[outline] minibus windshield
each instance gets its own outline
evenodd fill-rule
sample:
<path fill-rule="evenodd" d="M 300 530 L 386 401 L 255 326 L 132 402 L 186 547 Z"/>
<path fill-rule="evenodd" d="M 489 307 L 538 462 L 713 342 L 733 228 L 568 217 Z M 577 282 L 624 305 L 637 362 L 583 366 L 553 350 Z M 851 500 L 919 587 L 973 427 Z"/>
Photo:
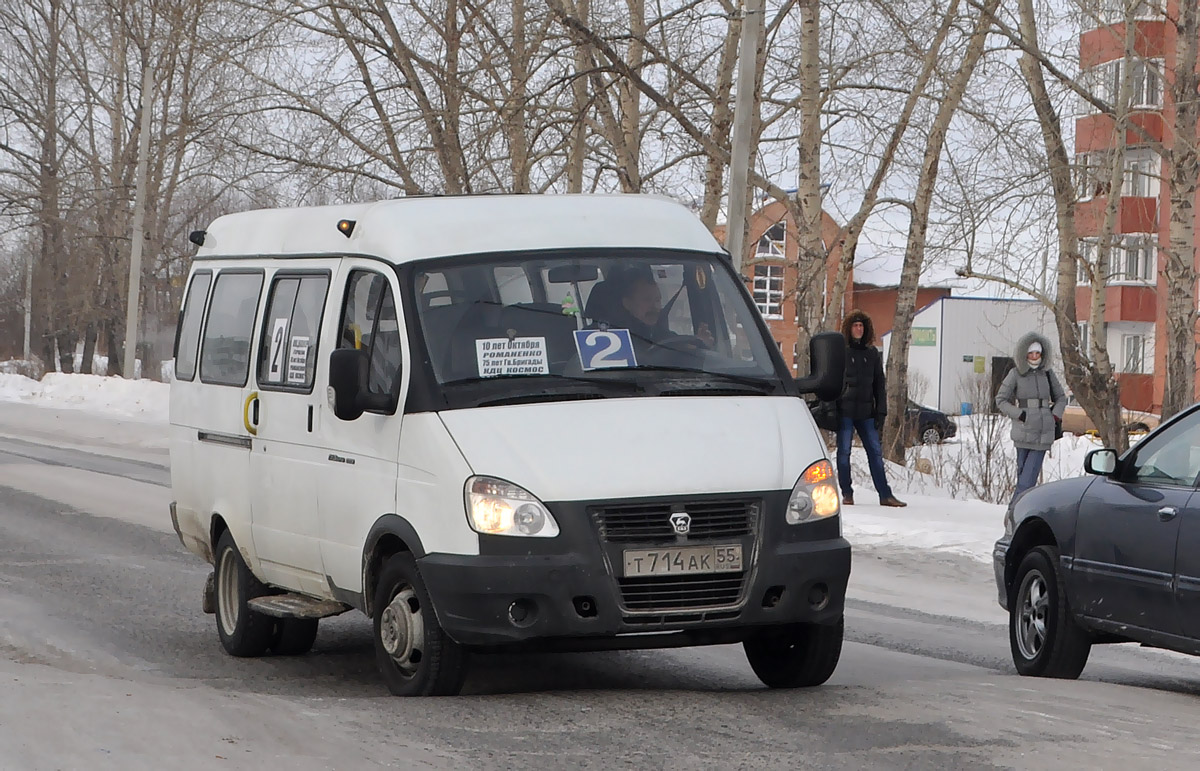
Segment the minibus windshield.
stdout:
<path fill-rule="evenodd" d="M 781 386 L 780 372 L 768 349 L 754 309 L 731 270 L 714 255 L 658 250 L 589 251 L 574 253 L 532 253 L 438 260 L 419 265 L 413 275 L 417 315 L 436 381 L 445 388 L 494 380 L 516 390 L 567 388 L 590 384 L 628 394 L 630 385 L 669 380 L 676 392 L 690 381 L 709 389 L 740 390 L 749 393 L 775 393 Z"/>

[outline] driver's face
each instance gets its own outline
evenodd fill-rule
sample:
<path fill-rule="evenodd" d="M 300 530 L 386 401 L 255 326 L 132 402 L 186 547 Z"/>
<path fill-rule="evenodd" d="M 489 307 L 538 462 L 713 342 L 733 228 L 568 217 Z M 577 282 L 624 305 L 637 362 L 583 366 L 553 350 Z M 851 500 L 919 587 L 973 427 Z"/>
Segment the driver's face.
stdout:
<path fill-rule="evenodd" d="M 658 321 L 662 308 L 662 299 L 661 292 L 656 282 L 650 281 L 637 281 L 623 299 L 623 304 L 626 310 L 635 318 L 647 325 L 652 326 Z"/>

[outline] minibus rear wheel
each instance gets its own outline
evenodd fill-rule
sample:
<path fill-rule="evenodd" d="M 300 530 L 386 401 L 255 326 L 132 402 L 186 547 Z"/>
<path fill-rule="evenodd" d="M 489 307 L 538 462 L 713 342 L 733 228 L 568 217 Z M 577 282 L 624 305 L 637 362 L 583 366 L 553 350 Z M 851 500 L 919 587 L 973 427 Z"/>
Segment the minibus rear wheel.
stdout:
<path fill-rule="evenodd" d="M 270 648 L 275 655 L 291 656 L 302 655 L 309 652 L 313 646 L 318 632 L 319 621 L 315 619 L 293 618 L 283 618 L 275 620 Z"/>
<path fill-rule="evenodd" d="M 253 575 L 243 560 L 230 533 L 227 529 L 218 540 L 216 551 L 216 619 L 219 636 L 223 646 L 230 655 L 241 657 L 254 657 L 263 655 L 272 642 L 274 627 L 274 619 L 250 609 L 247 604 L 249 600 L 267 593 L 265 586 Z"/>
<path fill-rule="evenodd" d="M 374 594 L 373 623 L 376 660 L 386 685 L 393 694 L 399 696 L 441 696 L 457 694 L 462 686 L 466 669 L 466 653 L 441 627 L 415 561 L 409 552 L 401 552 L 390 557 L 384 565 Z"/>
<path fill-rule="evenodd" d="M 742 644 L 751 667 L 762 682 L 772 688 L 789 688 L 817 686 L 826 682 L 833 673 L 839 661 L 844 633 L 844 616 L 834 624 L 807 623 L 767 630 Z"/>

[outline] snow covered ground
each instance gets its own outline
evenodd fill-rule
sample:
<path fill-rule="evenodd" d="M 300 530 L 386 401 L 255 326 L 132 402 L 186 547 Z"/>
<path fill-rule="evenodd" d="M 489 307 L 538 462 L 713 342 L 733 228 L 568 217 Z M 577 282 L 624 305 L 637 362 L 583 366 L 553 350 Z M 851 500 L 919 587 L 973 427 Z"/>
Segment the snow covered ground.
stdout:
<path fill-rule="evenodd" d="M 845 535 L 853 543 L 860 546 L 903 547 L 962 555 L 989 563 L 993 543 L 1001 535 L 1005 505 L 980 501 L 977 490 L 971 489 L 984 474 L 980 467 L 980 443 L 989 445 L 994 455 L 987 463 L 997 485 L 1011 481 L 1014 452 L 1007 438 L 1008 426 L 1006 419 L 990 430 L 971 421 L 984 419 L 979 416 L 958 418 L 959 436 L 945 444 L 911 450 L 908 468 L 888 463 L 888 475 L 896 494 L 910 504 L 907 508 L 878 507 L 862 448 L 854 447 L 853 459 L 856 505 L 845 508 L 843 519 Z M 18 402 L 63 410 L 77 410 L 99 416 L 167 425 L 169 385 L 160 382 L 74 374 L 49 373 L 40 382 L 18 375 L 0 374 L 0 401 Z M 1069 436 L 1057 443 L 1045 462 L 1044 481 L 1080 475 L 1085 452 L 1098 447 L 1097 439 Z M 930 474 L 915 470 L 918 458 L 928 458 Z"/>

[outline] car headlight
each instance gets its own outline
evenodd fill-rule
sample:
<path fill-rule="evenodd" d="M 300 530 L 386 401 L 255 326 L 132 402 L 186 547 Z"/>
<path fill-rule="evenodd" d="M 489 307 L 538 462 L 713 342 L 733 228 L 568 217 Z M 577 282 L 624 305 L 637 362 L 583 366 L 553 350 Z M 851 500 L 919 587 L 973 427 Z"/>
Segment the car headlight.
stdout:
<path fill-rule="evenodd" d="M 797 481 L 793 489 L 787 506 L 785 518 L 788 524 L 794 525 L 826 518 L 838 514 L 840 505 L 837 488 L 833 481 L 835 477 L 834 469 L 830 461 L 824 459 L 814 463 L 807 468 Z"/>
<path fill-rule="evenodd" d="M 549 510 L 534 496 L 523 488 L 503 480 L 488 477 L 476 476 L 468 479 L 465 488 L 465 502 L 468 521 L 473 530 L 481 534 L 538 537 L 553 537 L 559 534 L 558 525 Z"/>

